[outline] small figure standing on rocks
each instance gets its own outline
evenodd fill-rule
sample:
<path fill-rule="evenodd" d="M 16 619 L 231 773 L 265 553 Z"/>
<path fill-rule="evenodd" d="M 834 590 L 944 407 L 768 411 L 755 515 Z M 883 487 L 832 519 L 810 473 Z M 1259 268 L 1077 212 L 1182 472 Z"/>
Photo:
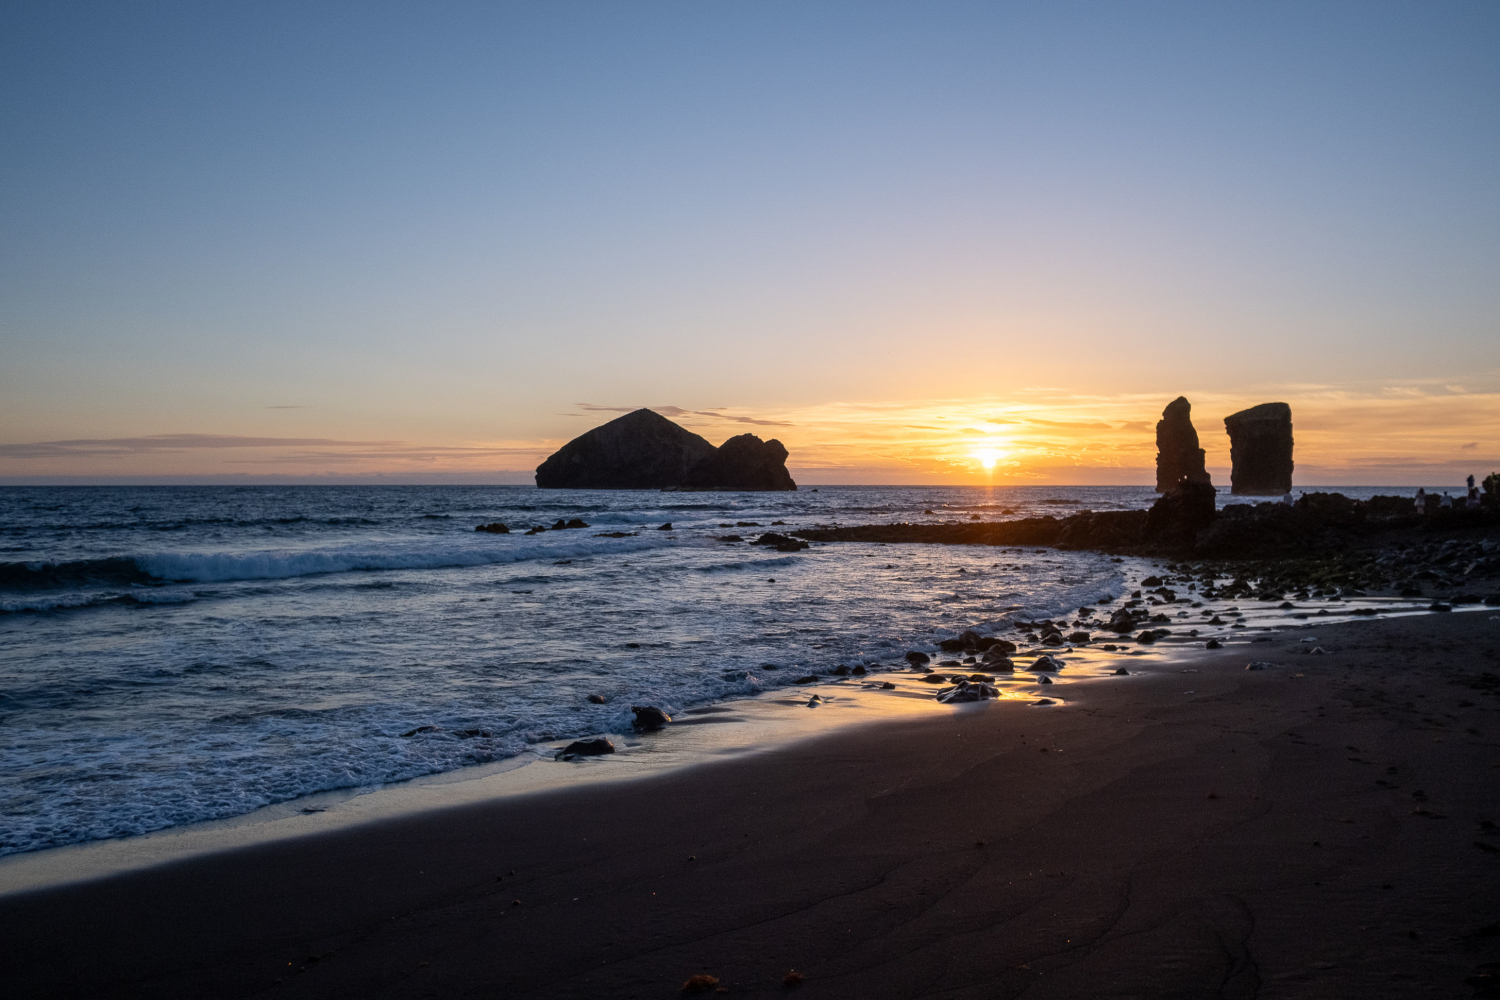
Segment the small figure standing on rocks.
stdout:
<path fill-rule="evenodd" d="M 1415 503 L 1418 515 L 1426 512 L 1426 502 L 1427 496 L 1424 488 L 1419 487 L 1415 496 Z"/>

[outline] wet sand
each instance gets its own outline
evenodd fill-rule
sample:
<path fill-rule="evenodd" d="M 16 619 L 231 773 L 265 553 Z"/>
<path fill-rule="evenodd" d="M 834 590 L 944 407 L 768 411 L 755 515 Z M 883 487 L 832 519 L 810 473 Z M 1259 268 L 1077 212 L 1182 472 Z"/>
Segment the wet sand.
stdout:
<path fill-rule="evenodd" d="M 1500 964 L 1500 830 L 1500 763 L 1500 620 L 1490 609 L 1317 626 L 1319 656 L 1293 630 L 1267 642 L 1181 656 L 1142 674 L 1063 686 L 1064 703 L 1042 707 L 1021 698 L 857 726 L 756 753 L 638 778 L 521 795 L 195 857 L 148 870 L 0 899 L 9 993 L 19 996 L 672 997 L 693 974 L 714 975 L 731 995 L 783 995 L 788 971 L 802 975 L 798 995 L 838 997 L 1463 997 L 1477 994 Z M 1277 665 L 1246 672 L 1252 658 Z"/>

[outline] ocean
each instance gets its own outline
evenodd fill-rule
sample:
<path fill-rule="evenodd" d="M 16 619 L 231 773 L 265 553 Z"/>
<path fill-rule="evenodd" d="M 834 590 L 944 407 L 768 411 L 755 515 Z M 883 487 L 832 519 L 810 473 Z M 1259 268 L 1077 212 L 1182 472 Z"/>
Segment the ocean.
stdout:
<path fill-rule="evenodd" d="M 631 705 L 650 704 L 674 713 L 790 686 L 801 675 L 861 664 L 873 672 L 902 669 L 902 654 L 968 628 L 1063 614 L 1126 589 L 1126 564 L 1099 554 L 957 546 L 831 544 L 787 554 L 748 543 L 762 532 L 820 525 L 1004 518 L 1150 506 L 1154 491 L 1135 487 L 827 487 L 775 494 L 535 490 L 528 487 L 14 487 L 0 495 L 0 855 L 233 817 L 318 791 L 363 789 L 511 758 L 557 741 L 629 729 Z M 475 526 L 499 520 L 510 534 L 476 533 Z M 574 519 L 588 527 L 523 533 Z"/>

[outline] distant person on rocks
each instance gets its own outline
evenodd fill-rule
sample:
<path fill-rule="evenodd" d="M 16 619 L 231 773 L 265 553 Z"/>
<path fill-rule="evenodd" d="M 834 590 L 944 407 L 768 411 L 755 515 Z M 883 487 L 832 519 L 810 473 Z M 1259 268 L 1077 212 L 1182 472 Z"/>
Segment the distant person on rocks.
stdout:
<path fill-rule="evenodd" d="M 1444 491 L 1440 500 L 1440 506 L 1446 508 L 1452 508 L 1452 498 Z"/>
<path fill-rule="evenodd" d="M 1281 501 L 1282 505 L 1291 506 L 1295 503 L 1292 495 L 1289 491 L 1283 497 Z"/>
<path fill-rule="evenodd" d="M 1415 503 L 1418 514 L 1426 512 L 1426 502 L 1427 496 L 1424 488 L 1419 487 L 1415 496 Z"/>

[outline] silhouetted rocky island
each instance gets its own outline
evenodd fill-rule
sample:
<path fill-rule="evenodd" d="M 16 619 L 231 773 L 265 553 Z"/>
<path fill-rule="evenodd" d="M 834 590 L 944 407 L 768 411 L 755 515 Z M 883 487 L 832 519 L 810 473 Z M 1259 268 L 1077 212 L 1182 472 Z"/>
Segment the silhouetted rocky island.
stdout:
<path fill-rule="evenodd" d="M 602 425 L 570 441 L 536 468 L 536 483 L 539 488 L 606 489 L 677 489 L 791 491 L 798 488 L 785 467 L 788 451 L 778 440 L 763 441 L 752 433 L 732 437 L 717 449 L 705 439 L 644 407 Z"/>

